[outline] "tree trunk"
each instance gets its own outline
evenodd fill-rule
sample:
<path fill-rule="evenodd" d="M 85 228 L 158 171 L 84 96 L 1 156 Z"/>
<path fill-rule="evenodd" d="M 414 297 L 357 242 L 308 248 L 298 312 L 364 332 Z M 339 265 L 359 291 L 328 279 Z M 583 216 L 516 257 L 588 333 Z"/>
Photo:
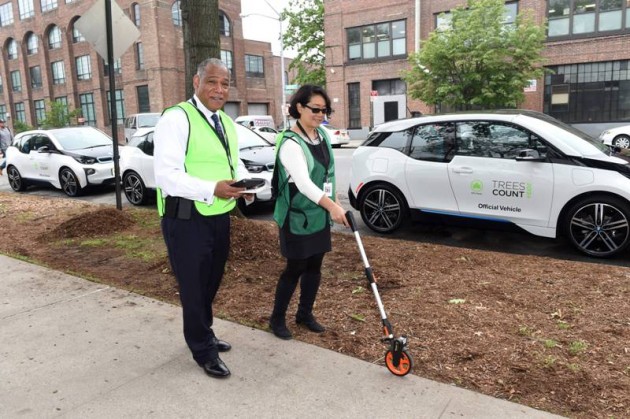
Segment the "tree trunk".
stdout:
<path fill-rule="evenodd" d="M 194 91 L 192 83 L 192 79 L 196 71 L 197 65 L 204 60 L 208 58 L 220 58 L 220 46 L 219 13 L 218 0 L 181 0 L 180 4 L 183 24 L 183 33 L 185 60 L 186 85 L 186 97 L 192 97 Z"/>

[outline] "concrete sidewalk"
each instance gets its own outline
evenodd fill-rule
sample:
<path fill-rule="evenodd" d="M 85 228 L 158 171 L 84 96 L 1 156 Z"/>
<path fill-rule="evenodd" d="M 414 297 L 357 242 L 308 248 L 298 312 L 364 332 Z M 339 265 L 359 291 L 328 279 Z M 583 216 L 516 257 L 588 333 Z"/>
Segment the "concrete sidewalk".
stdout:
<path fill-rule="evenodd" d="M 160 418 L 191 417 L 236 418 L 452 418 L 552 418 L 557 416 L 455 387 L 434 382 L 412 375 L 401 378 L 392 375 L 386 368 L 297 341 L 281 341 L 269 333 L 225 321 L 216 321 L 215 330 L 220 337 L 232 343 L 233 350 L 222 355 L 233 375 L 224 381 L 207 377 L 191 358 L 182 336 L 180 308 L 124 291 L 84 280 L 0 255 L 0 418 L 24 417 L 105 418 L 151 417 Z"/>

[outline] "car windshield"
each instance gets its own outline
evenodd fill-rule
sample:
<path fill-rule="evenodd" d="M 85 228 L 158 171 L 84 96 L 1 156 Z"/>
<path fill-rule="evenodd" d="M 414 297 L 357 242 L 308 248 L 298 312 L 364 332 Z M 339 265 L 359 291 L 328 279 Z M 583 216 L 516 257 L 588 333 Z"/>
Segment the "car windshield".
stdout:
<path fill-rule="evenodd" d="M 151 114 L 147 115 L 138 115 L 138 128 L 147 127 L 154 127 L 157 123 L 160 117 L 160 114 Z"/>
<path fill-rule="evenodd" d="M 70 128 L 54 130 L 53 133 L 55 138 L 64 150 L 74 150 L 104 146 L 109 146 L 113 145 L 112 139 L 101 131 L 90 127 L 85 127 L 83 128 Z"/>
<path fill-rule="evenodd" d="M 264 139 L 253 131 L 239 124 L 235 124 L 236 129 L 238 137 L 239 149 L 243 149 L 247 148 L 271 146 L 271 144 Z"/>

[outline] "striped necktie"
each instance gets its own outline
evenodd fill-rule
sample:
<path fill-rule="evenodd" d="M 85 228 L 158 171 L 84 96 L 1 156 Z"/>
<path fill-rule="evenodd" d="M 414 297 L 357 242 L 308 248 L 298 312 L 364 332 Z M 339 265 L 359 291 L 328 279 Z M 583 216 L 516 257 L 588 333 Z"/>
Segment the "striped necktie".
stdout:
<path fill-rule="evenodd" d="M 227 144 L 226 141 L 222 127 L 217 113 L 213 113 L 215 114 L 212 114 L 211 118 L 213 122 L 218 136 L 224 146 Z"/>

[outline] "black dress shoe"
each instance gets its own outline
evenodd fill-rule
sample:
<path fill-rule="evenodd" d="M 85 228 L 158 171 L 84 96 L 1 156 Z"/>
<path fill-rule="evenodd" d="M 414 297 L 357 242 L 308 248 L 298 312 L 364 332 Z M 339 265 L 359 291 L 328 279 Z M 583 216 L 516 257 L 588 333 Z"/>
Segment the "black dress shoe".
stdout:
<path fill-rule="evenodd" d="M 211 360 L 204 363 L 199 363 L 199 366 L 204 370 L 206 374 L 212 377 L 219 378 L 226 378 L 231 374 L 229 370 L 225 364 L 219 357 L 215 359 Z"/>
<path fill-rule="evenodd" d="M 300 324 L 305 326 L 311 331 L 317 333 L 322 333 L 326 331 L 325 327 L 320 324 L 315 320 L 314 316 L 310 315 L 311 316 L 296 316 L 296 324 L 300 325 Z"/>
<path fill-rule="evenodd" d="M 232 347 L 228 342 L 221 340 L 215 337 L 216 338 L 213 338 L 218 350 L 218 352 L 225 352 L 229 351 Z"/>

